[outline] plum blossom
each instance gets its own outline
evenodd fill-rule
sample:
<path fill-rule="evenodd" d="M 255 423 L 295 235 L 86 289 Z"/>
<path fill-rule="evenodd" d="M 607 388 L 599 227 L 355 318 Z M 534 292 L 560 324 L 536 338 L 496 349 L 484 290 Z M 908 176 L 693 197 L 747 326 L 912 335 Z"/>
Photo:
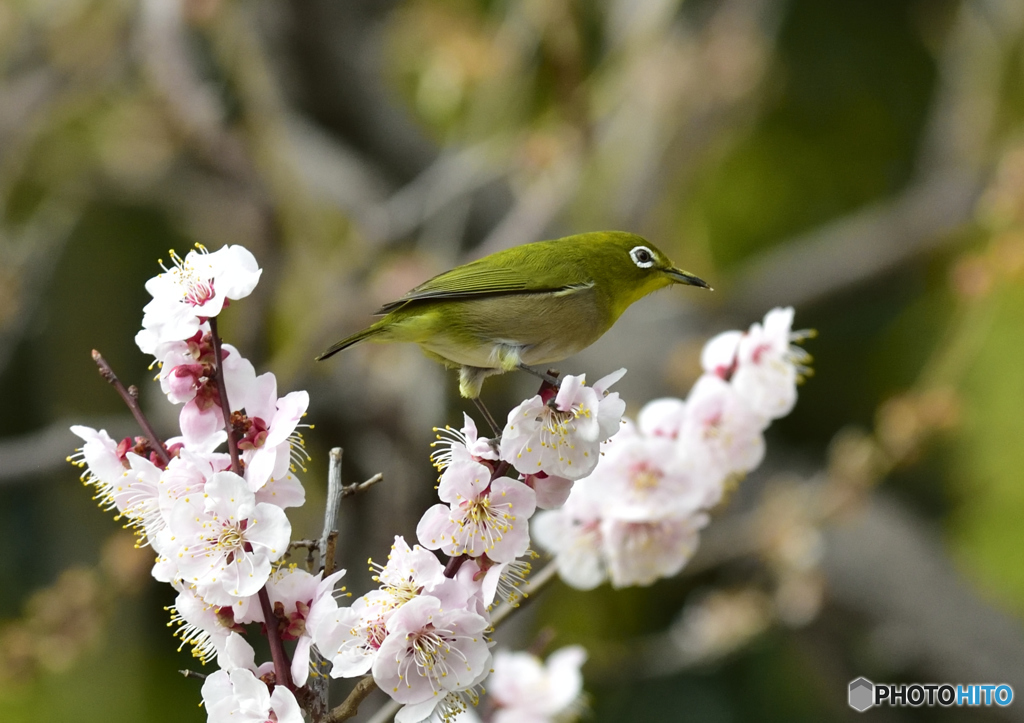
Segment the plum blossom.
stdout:
<path fill-rule="evenodd" d="M 545 663 L 530 653 L 499 650 L 494 655 L 493 673 L 488 679 L 489 696 L 497 709 L 492 718 L 492 723 L 550 723 L 567 719 L 580 708 L 583 680 L 580 668 L 588 656 L 581 646 L 566 646 L 552 653 Z"/>
<path fill-rule="evenodd" d="M 248 296 L 256 286 L 262 272 L 251 252 L 239 245 L 225 246 L 211 253 L 197 244 L 197 249 L 191 251 L 183 258 L 171 250 L 172 266 L 146 282 L 146 289 L 153 298 L 144 308 L 143 329 L 136 335 L 136 343 L 143 352 L 161 357 L 166 350 L 166 344 L 188 339 L 198 331 L 202 320 L 219 315 L 228 300 L 237 300 Z"/>
<path fill-rule="evenodd" d="M 534 519 L 532 527 L 533 539 L 539 547 L 554 554 L 559 575 L 566 584 L 577 589 L 586 590 L 596 588 L 607 579 L 607 569 L 603 551 L 604 543 L 601 522 L 602 518 L 600 501 L 588 494 L 585 483 L 573 491 L 562 508 L 538 514 Z"/>
<path fill-rule="evenodd" d="M 345 570 L 339 570 L 324 578 L 322 571 L 314 575 L 293 565 L 279 568 L 272 573 L 267 583 L 268 596 L 272 607 L 280 622 L 282 640 L 297 640 L 292 658 L 291 675 L 294 683 L 298 686 L 304 685 L 309 676 L 311 648 L 313 642 L 312 631 L 319 622 L 338 609 L 333 594 L 336 583 L 345 574 Z"/>
<path fill-rule="evenodd" d="M 644 520 L 669 516 L 690 514 L 716 501 L 720 494 L 721 486 L 716 480 L 710 481 L 678 454 L 675 442 L 667 438 L 633 435 L 617 440 L 608 450 L 593 474 L 582 485 L 587 485 L 590 496 L 602 499 L 602 516 L 612 516 L 624 520 Z"/>
<path fill-rule="evenodd" d="M 528 597 L 529 576 L 532 571 L 532 560 L 540 556 L 529 549 L 524 556 L 511 562 L 497 563 L 492 561 L 486 556 L 466 561 L 459 569 L 456 580 L 463 581 L 474 590 L 473 600 L 480 602 L 476 609 L 479 614 L 486 615 L 497 599 L 517 608 L 523 598 Z"/>
<path fill-rule="evenodd" d="M 225 647 L 225 653 L 222 657 L 222 668 L 207 677 L 202 687 L 202 698 L 207 711 L 207 723 L 266 723 L 271 720 L 280 723 L 303 723 L 302 712 L 292 692 L 282 685 L 275 686 L 272 693 L 266 683 L 259 677 L 272 671 L 272 664 L 255 667 L 253 649 L 236 633 L 232 633 Z"/>
<path fill-rule="evenodd" d="M 157 360 L 161 370 L 158 377 L 162 390 L 173 404 L 183 404 L 199 396 L 202 410 L 221 403 L 213 374 L 217 367 L 209 323 L 204 323 L 192 338 L 168 344 L 166 353 Z M 226 390 L 229 400 L 241 398 L 256 380 L 255 368 L 232 344 L 224 343 L 221 350 L 222 355 L 221 366 L 224 372 Z"/>
<path fill-rule="evenodd" d="M 245 629 L 235 620 L 233 607 L 229 606 L 212 606 L 198 596 L 192 588 L 182 585 L 173 607 L 169 608 L 171 614 L 170 625 L 177 625 L 174 635 L 181 640 L 180 650 L 187 644 L 192 647 L 192 655 L 205 664 L 208 660 L 223 653 L 231 632 L 240 633 Z"/>
<path fill-rule="evenodd" d="M 744 333 L 736 330 L 730 330 L 718 334 L 706 342 L 701 352 L 701 364 L 705 373 L 711 374 L 728 381 L 734 372 L 737 364 L 737 352 Z"/>
<path fill-rule="evenodd" d="M 398 606 L 423 593 L 431 594 L 448 580 L 444 574 L 444 567 L 433 553 L 419 545 L 409 546 L 403 537 L 396 535 L 394 541 L 387 557 L 388 561 L 384 567 L 376 566 L 378 573 L 372 579 L 380 584 L 382 590 L 391 596 Z"/>
<path fill-rule="evenodd" d="M 801 378 L 810 373 L 809 367 L 810 357 L 803 349 L 790 343 L 809 337 L 811 332 L 791 332 L 794 311 L 792 307 L 772 309 L 764 318 L 763 324 L 754 323 L 738 343 L 736 369 L 731 381 L 738 394 L 743 398 L 754 412 L 769 419 L 776 419 L 788 414 L 795 405 L 797 396 L 796 385 Z"/>
<path fill-rule="evenodd" d="M 364 674 L 370 670 L 375 656 L 387 634 L 386 622 L 398 608 L 421 595 L 429 594 L 442 601 L 447 607 L 460 608 L 473 607 L 469 602 L 475 591 L 463 582 L 445 578 L 444 567 L 433 553 L 417 545 L 410 548 L 402 536 L 396 536 L 385 566 L 372 566 L 378 572 L 373 578 L 381 587 L 357 599 L 348 607 L 338 607 L 310 620 L 313 639 L 318 648 L 333 664 L 331 677 L 350 677 Z"/>
<path fill-rule="evenodd" d="M 716 469 L 695 465 L 680 447 L 688 405 L 680 400 L 658 400 L 641 410 L 639 425 L 625 424 L 622 432 L 603 446 L 604 454 L 592 475 L 576 484 L 562 509 L 537 515 L 532 531 L 537 544 L 553 553 L 561 576 L 569 586 L 590 590 L 610 578 L 613 587 L 652 583 L 656 578 L 677 573 L 691 557 L 697 546 L 697 532 L 707 519 L 701 511 L 717 503 L 722 493 L 723 476 Z"/>
<path fill-rule="evenodd" d="M 293 455 L 298 455 L 297 461 L 303 461 L 304 451 L 300 437 L 296 434 L 296 430 L 309 405 L 309 395 L 306 391 L 292 392 L 278 398 L 276 377 L 269 372 L 257 377 L 244 398 L 231 403 L 237 409 L 245 408 L 245 415 L 235 411 L 231 416 L 231 422 L 237 436 L 245 465 L 245 477 L 254 491 L 259 489 L 270 480 L 282 478 L 287 474 L 293 460 Z"/>
<path fill-rule="evenodd" d="M 529 545 L 528 521 L 536 508 L 536 496 L 533 490 L 522 482 L 506 477 L 490 480 L 491 470 L 483 464 L 474 463 L 449 467 L 442 476 L 438 489 L 439 495 L 444 504 L 437 504 L 426 511 L 417 526 L 417 536 L 423 546 L 433 550 L 439 549 L 451 556 L 466 554 L 474 558 L 484 554 L 496 562 L 509 562 L 526 552 Z"/>
<path fill-rule="evenodd" d="M 543 472 L 524 475 L 524 482 L 535 491 L 537 508 L 546 510 L 559 508 L 564 504 L 570 493 L 574 484 L 573 480 L 553 475 L 549 475 Z"/>
<path fill-rule="evenodd" d="M 160 513 L 160 482 L 163 470 L 150 460 L 155 459 L 162 464 L 154 452 L 144 456 L 150 449 L 145 438 L 126 438 L 118 444 L 104 431 L 74 424 L 70 430 L 86 442 L 76 455 L 68 457 L 69 461 L 84 469 L 81 478 L 84 484 L 94 487 L 96 491 L 95 498 L 102 509 L 118 511 L 118 519 L 125 519 L 127 527 L 134 529 L 139 538 L 140 546 L 145 545 L 166 524 Z"/>
<path fill-rule="evenodd" d="M 449 426 L 433 429 L 437 433 L 437 440 L 430 445 L 438 448 L 431 455 L 431 459 L 437 469 L 442 471 L 451 466 L 484 460 L 498 460 L 498 455 L 495 449 L 494 440 L 479 436 L 475 422 L 469 415 L 464 413 L 464 426 L 458 431 Z"/>
<path fill-rule="evenodd" d="M 330 676 L 335 678 L 361 676 L 370 671 L 378 651 L 388 634 L 386 623 L 391 614 L 397 609 L 394 598 L 383 590 L 373 590 L 355 600 L 350 606 L 340 607 L 316 623 L 312 630 L 313 641 L 322 655 L 332 663 Z"/>
<path fill-rule="evenodd" d="M 731 384 L 714 375 L 704 375 L 695 383 L 687 399 L 685 416 L 679 432 L 679 442 L 682 453 L 691 457 L 692 463 L 703 469 L 716 472 L 724 477 L 732 473 L 746 473 L 757 467 L 764 457 L 765 449 L 763 431 L 768 425 L 768 420 L 753 412 Z"/>
<path fill-rule="evenodd" d="M 183 580 L 197 586 L 199 594 L 209 603 L 217 605 L 232 605 L 239 599 L 255 594 L 268 581 L 272 563 L 281 557 L 287 549 L 291 528 L 289 521 L 281 509 L 266 503 L 258 503 L 244 479 L 232 472 L 214 473 L 204 487 L 204 500 L 179 498 L 172 509 L 168 526 L 174 538 L 173 552 L 165 550 L 164 554 L 173 559 Z"/>
<path fill-rule="evenodd" d="M 428 718 L 439 705 L 458 706 L 461 700 L 447 694 L 471 690 L 489 674 L 491 660 L 490 643 L 485 634 L 489 622 L 483 617 L 471 611 L 443 607 L 440 600 L 431 596 L 420 596 L 400 607 L 387 621 L 387 634 L 373 663 L 372 672 L 377 685 L 405 707 L 395 719 L 401 723 L 411 723 Z"/>
<path fill-rule="evenodd" d="M 617 393 L 606 390 L 626 373 L 623 369 L 601 378 L 592 388 L 585 385 L 585 375 L 564 377 L 553 399 L 546 399 L 539 394 L 525 401 L 510 411 L 501 439 L 500 456 L 525 474 L 534 474 L 539 471 L 572 480 L 579 480 L 592 472 L 598 461 L 600 444 L 618 431 L 625 405 Z"/>
<path fill-rule="evenodd" d="M 674 398 L 660 398 L 651 401 L 644 405 L 638 415 L 636 425 L 639 433 L 648 437 L 662 437 L 670 439 L 677 439 L 686 414 L 686 405 L 682 400 Z"/>
<path fill-rule="evenodd" d="M 604 558 L 611 584 L 616 588 L 638 585 L 649 585 L 663 577 L 670 577 L 680 572 L 696 551 L 699 541 L 699 530 L 707 524 L 709 518 L 704 513 L 690 516 L 677 516 L 651 520 L 633 521 L 605 517 L 601 524 Z"/>

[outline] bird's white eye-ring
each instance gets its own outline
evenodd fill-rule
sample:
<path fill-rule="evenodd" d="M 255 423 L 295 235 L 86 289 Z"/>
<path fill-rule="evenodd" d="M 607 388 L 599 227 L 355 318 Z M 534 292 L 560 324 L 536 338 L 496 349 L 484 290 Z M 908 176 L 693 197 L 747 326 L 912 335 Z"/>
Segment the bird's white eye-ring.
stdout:
<path fill-rule="evenodd" d="M 653 266 L 655 262 L 655 255 L 647 246 L 636 246 L 629 252 L 632 259 L 639 268 L 649 268 Z"/>

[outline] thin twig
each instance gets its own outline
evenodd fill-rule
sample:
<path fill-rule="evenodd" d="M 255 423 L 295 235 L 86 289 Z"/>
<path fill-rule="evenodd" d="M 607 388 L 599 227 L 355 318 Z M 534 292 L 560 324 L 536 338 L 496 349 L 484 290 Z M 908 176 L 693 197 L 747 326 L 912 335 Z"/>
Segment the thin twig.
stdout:
<path fill-rule="evenodd" d="M 313 566 L 315 559 L 314 552 L 319 550 L 319 540 L 301 540 L 290 542 L 286 556 L 290 556 L 293 549 L 307 549 L 305 564 L 307 571 L 312 572 Z"/>
<path fill-rule="evenodd" d="M 384 479 L 383 473 L 378 473 L 363 482 L 345 486 L 342 489 L 342 499 L 362 492 L 380 482 Z"/>
<path fill-rule="evenodd" d="M 227 396 L 226 387 L 223 371 L 223 363 L 220 338 L 218 333 L 216 316 L 209 319 L 216 367 L 214 373 L 217 383 L 221 411 L 224 419 L 232 471 L 241 477 L 242 471 L 237 444 L 231 422 L 231 413 L 230 404 Z"/>
<path fill-rule="evenodd" d="M 474 397 L 472 400 L 476 407 L 492 430 L 494 437 L 499 437 L 502 431 L 487 407 L 479 397 Z"/>
<path fill-rule="evenodd" d="M 128 407 L 148 438 L 150 445 L 166 466 L 170 461 L 170 457 L 162 441 L 157 435 L 139 405 L 137 396 L 130 393 L 120 381 L 108 363 L 95 348 L 92 352 L 92 358 L 99 368 L 100 375 L 114 387 Z"/>
<path fill-rule="evenodd" d="M 320 542 L 317 540 L 297 540 L 289 543 L 289 550 L 296 548 L 319 549 Z"/>
<path fill-rule="evenodd" d="M 207 677 L 207 675 L 190 670 L 186 669 L 182 669 L 177 671 L 186 678 L 190 678 L 205 681 Z"/>
<path fill-rule="evenodd" d="M 330 449 L 329 460 L 328 487 L 323 526 L 319 547 L 321 554 L 321 565 L 324 570 L 325 577 L 333 572 L 335 565 L 333 545 L 328 554 L 328 541 L 332 532 L 337 533 L 337 521 L 340 508 L 340 502 L 343 496 L 342 469 L 343 450 L 340 446 Z"/>
<path fill-rule="evenodd" d="M 337 723 L 355 716 L 358 712 L 360 705 L 377 687 L 371 674 L 360 679 L 345 700 L 335 708 L 323 719 L 322 723 Z"/>

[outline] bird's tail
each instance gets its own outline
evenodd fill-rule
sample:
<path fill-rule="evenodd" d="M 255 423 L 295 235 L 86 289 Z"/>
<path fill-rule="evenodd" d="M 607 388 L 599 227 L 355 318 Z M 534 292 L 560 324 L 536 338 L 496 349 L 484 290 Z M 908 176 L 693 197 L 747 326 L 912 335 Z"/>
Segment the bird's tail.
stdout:
<path fill-rule="evenodd" d="M 321 361 L 328 358 L 341 351 L 357 343 L 377 335 L 383 331 L 383 328 L 375 324 L 367 328 L 335 343 L 322 353 L 316 357 L 316 361 Z"/>

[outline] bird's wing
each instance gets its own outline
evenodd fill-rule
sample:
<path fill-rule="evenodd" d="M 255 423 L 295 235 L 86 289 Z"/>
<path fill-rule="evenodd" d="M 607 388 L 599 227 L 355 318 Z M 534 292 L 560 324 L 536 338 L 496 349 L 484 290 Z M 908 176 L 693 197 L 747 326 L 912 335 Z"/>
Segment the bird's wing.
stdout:
<path fill-rule="evenodd" d="M 451 270 L 433 278 L 413 289 L 402 297 L 381 307 L 377 313 L 386 314 L 411 302 L 431 300 L 473 298 L 508 294 L 566 292 L 586 284 L 577 284 L 553 287 L 514 269 L 500 266 L 477 266 L 471 263 Z"/>

